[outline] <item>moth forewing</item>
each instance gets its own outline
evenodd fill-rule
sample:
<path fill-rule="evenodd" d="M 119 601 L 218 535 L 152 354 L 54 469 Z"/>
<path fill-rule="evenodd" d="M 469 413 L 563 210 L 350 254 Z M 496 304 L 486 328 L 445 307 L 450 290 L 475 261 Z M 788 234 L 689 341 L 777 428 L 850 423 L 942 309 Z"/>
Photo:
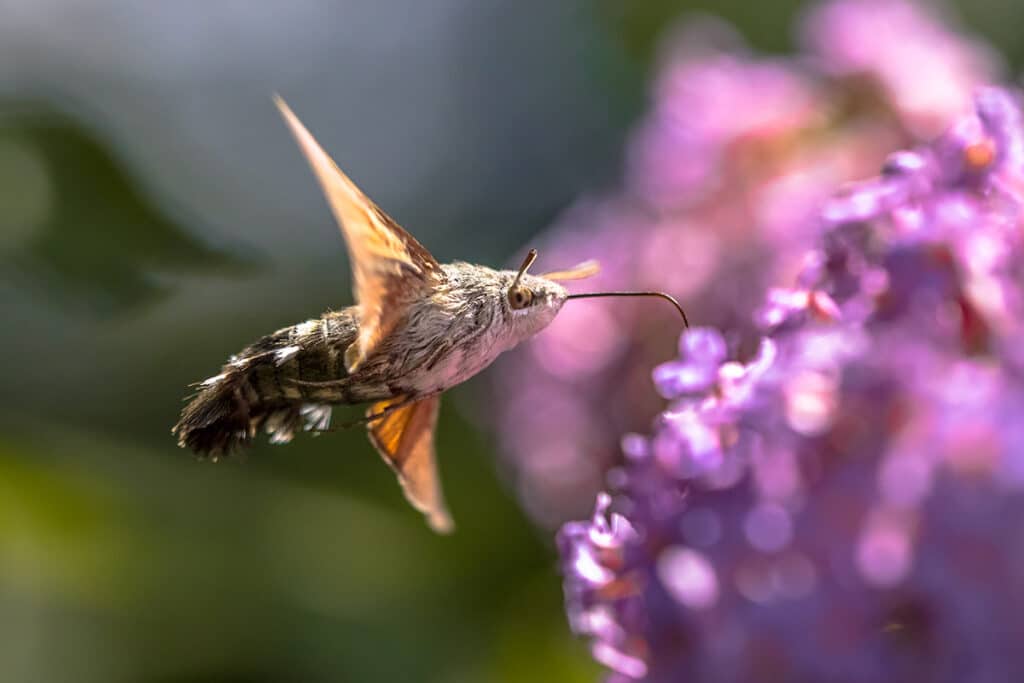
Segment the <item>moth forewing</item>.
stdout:
<path fill-rule="evenodd" d="M 363 313 L 357 342 L 347 349 L 344 358 L 347 370 L 354 373 L 399 319 L 405 315 L 410 304 L 429 295 L 444 277 L 443 270 L 428 250 L 377 206 L 336 164 L 281 98 L 275 95 L 275 101 L 319 183 L 344 237 L 352 266 L 355 297 Z"/>

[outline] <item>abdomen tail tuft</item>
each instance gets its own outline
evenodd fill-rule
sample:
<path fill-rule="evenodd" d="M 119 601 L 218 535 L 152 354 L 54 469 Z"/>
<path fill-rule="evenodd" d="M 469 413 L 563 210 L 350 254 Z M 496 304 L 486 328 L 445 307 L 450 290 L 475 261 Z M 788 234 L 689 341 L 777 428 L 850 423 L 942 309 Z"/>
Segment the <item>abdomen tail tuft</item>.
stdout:
<path fill-rule="evenodd" d="M 258 399 L 253 395 L 243 372 L 229 370 L 202 383 L 198 394 L 194 396 L 182 412 L 180 419 L 171 432 L 178 436 L 179 446 L 189 448 L 201 456 L 214 458 L 234 452 L 248 445 L 255 434 L 257 424 L 254 420 Z"/>

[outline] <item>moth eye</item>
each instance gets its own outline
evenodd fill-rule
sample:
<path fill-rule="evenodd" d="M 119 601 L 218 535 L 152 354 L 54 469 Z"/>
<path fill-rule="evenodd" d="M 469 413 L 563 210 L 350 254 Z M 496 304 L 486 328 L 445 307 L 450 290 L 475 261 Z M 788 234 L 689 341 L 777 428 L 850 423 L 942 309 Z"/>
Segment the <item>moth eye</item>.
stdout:
<path fill-rule="evenodd" d="M 522 309 L 530 305 L 533 299 L 533 295 L 530 290 L 522 287 L 516 287 L 508 291 L 508 299 L 510 306 L 514 309 Z"/>

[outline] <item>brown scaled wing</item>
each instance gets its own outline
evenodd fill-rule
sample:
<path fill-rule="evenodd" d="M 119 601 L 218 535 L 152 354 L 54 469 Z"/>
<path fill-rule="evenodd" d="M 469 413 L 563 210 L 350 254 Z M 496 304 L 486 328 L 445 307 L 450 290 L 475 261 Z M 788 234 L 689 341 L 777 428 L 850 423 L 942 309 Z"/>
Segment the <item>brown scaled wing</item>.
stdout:
<path fill-rule="evenodd" d="M 379 342 L 404 315 L 412 302 L 429 294 L 430 290 L 445 279 L 442 269 L 432 255 L 414 238 L 385 213 L 344 174 L 281 98 L 274 99 L 319 181 L 348 247 L 353 272 L 355 295 L 361 310 L 361 321 L 358 339 L 345 353 L 345 363 L 350 374 L 356 370 Z"/>
<path fill-rule="evenodd" d="M 376 403 L 367 410 L 367 416 L 387 411 L 384 415 L 368 422 L 369 439 L 385 461 L 395 472 L 407 499 L 416 508 L 425 514 L 431 527 L 439 533 L 451 533 L 454 529 L 454 524 L 447 510 L 442 491 L 436 463 L 434 444 L 434 433 L 440 405 L 440 395 L 436 395 L 402 406 L 407 399 L 397 398 Z"/>

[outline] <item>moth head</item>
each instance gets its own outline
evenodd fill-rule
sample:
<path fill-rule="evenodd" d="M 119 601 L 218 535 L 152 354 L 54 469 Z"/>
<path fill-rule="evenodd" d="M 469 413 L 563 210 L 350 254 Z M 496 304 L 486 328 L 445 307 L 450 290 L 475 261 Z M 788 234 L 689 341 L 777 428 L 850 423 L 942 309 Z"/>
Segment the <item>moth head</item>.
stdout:
<path fill-rule="evenodd" d="M 567 300 L 604 297 L 655 297 L 663 299 L 672 304 L 680 315 L 685 327 L 689 326 L 685 313 L 680 304 L 671 296 L 663 292 L 655 291 L 638 292 L 634 291 L 597 292 L 570 294 L 558 281 L 583 279 L 598 273 L 599 267 L 597 261 L 587 261 L 567 270 L 546 273 L 540 276 L 527 275 L 527 271 L 537 257 L 537 250 L 531 249 L 518 271 L 513 274 L 509 272 L 510 281 L 506 291 L 504 303 L 511 315 L 512 321 L 517 333 L 517 342 L 538 332 L 549 324 Z"/>
<path fill-rule="evenodd" d="M 536 333 L 548 325 L 555 317 L 568 295 L 566 289 L 554 281 L 545 277 L 529 275 L 527 271 L 537 257 L 537 250 L 531 250 L 518 271 L 506 273 L 509 277 L 508 284 L 504 289 L 504 304 L 518 338 L 523 339 Z"/>
<path fill-rule="evenodd" d="M 517 272 L 508 272 L 509 282 L 505 290 L 504 301 L 519 338 L 523 339 L 538 332 L 549 324 L 569 297 L 567 290 L 558 282 L 561 280 L 580 279 L 595 274 L 598 270 L 597 262 L 589 261 L 568 270 L 552 272 L 537 276 L 529 275 L 527 271 L 537 258 L 537 251 L 531 248 Z"/>

